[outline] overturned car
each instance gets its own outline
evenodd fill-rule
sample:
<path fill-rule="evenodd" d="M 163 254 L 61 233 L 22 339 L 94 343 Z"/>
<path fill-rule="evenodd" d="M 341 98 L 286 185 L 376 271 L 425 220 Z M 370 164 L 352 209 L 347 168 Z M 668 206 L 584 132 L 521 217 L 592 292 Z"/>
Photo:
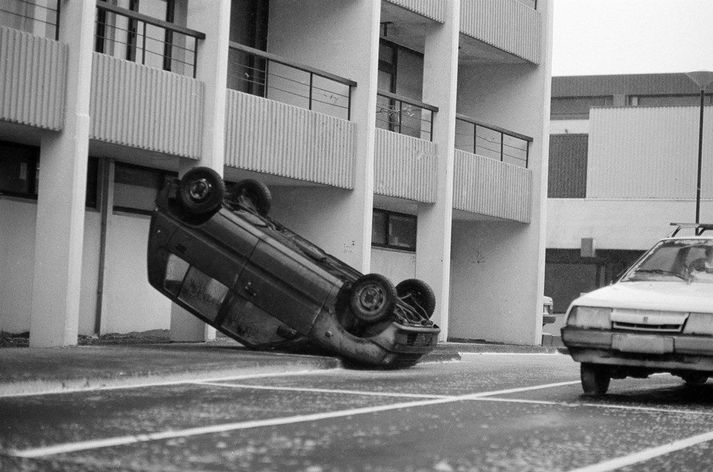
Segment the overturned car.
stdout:
<path fill-rule="evenodd" d="M 160 193 L 152 216 L 148 246 L 148 275 L 150 284 L 173 301 L 213 327 L 248 347 L 256 349 L 293 349 L 303 346 L 318 347 L 338 355 L 355 364 L 388 367 L 405 367 L 413 365 L 436 346 L 440 330 L 430 319 L 436 304 L 432 289 L 420 279 L 407 279 L 395 286 L 386 278 L 378 274 L 364 275 L 268 217 L 271 201 L 269 189 L 259 181 L 245 180 L 228 187 L 216 172 L 209 168 L 197 167 L 187 172 L 183 178 L 169 180 Z"/>

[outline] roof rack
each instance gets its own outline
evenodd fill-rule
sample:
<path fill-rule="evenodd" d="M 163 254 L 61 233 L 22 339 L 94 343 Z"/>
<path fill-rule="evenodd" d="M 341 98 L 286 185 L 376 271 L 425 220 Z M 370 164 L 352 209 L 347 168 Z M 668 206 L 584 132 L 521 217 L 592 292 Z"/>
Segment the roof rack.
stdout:
<path fill-rule="evenodd" d="M 700 236 L 707 230 L 713 230 L 713 223 L 670 223 L 671 226 L 676 226 L 676 227 L 670 237 L 673 237 L 677 235 L 681 229 L 693 229 L 696 236 Z"/>

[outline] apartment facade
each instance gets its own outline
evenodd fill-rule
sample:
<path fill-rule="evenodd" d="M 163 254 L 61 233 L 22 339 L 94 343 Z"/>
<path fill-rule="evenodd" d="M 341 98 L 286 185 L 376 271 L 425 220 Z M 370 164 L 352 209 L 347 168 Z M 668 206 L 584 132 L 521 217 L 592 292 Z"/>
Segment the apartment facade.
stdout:
<path fill-rule="evenodd" d="M 78 335 L 169 329 L 173 340 L 202 340 L 212 332 L 152 289 L 146 279 L 146 248 L 152 203 L 165 178 L 199 165 L 210 166 L 230 181 L 254 177 L 268 184 L 273 195 L 272 216 L 362 272 L 380 272 L 397 282 L 414 276 L 428 281 L 437 296 L 436 319 L 444 338 L 537 344 L 540 340 L 545 238 L 544 221 L 550 93 L 551 14 L 549 0 L 149 0 L 40 0 L 14 3 L 0 14 L 0 262 L 0 331 L 30 333 L 30 346 L 76 345 Z"/>
<path fill-rule="evenodd" d="M 699 86 L 684 73 L 602 76 L 553 77 L 552 89 L 551 126 L 547 212 L 546 293 L 553 297 L 555 312 L 562 313 L 576 296 L 609 283 L 658 239 L 671 234 L 671 222 L 695 222 L 701 104 Z M 704 91 L 700 222 L 713 222 L 713 91 Z"/>

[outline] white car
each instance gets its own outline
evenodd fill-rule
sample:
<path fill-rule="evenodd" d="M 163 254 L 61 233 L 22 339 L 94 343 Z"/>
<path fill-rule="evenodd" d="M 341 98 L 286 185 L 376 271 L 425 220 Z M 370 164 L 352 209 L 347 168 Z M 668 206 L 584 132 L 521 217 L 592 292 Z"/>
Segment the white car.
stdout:
<path fill-rule="evenodd" d="M 638 377 L 643 378 L 655 372 L 668 372 L 681 377 L 687 384 L 703 384 L 713 373 L 713 230 L 712 224 L 685 225 L 681 224 L 671 236 L 658 242 L 624 273 L 616 283 L 581 296 L 572 302 L 567 312 L 566 326 L 562 328 L 562 340 L 574 360 L 580 363 L 581 380 L 584 393 L 590 395 L 604 395 L 612 378 Z M 685 237 L 677 235 L 682 228 L 693 228 L 693 235 Z"/>

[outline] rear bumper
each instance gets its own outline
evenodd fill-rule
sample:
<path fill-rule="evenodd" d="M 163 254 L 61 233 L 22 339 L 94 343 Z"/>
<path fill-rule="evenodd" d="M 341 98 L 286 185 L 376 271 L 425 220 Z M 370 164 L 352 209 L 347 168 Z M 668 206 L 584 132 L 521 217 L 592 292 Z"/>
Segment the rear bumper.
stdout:
<path fill-rule="evenodd" d="M 650 334 L 564 327 L 562 331 L 562 341 L 575 361 L 611 365 L 637 367 L 660 371 L 695 370 L 713 372 L 713 337 L 676 334 Z"/>

